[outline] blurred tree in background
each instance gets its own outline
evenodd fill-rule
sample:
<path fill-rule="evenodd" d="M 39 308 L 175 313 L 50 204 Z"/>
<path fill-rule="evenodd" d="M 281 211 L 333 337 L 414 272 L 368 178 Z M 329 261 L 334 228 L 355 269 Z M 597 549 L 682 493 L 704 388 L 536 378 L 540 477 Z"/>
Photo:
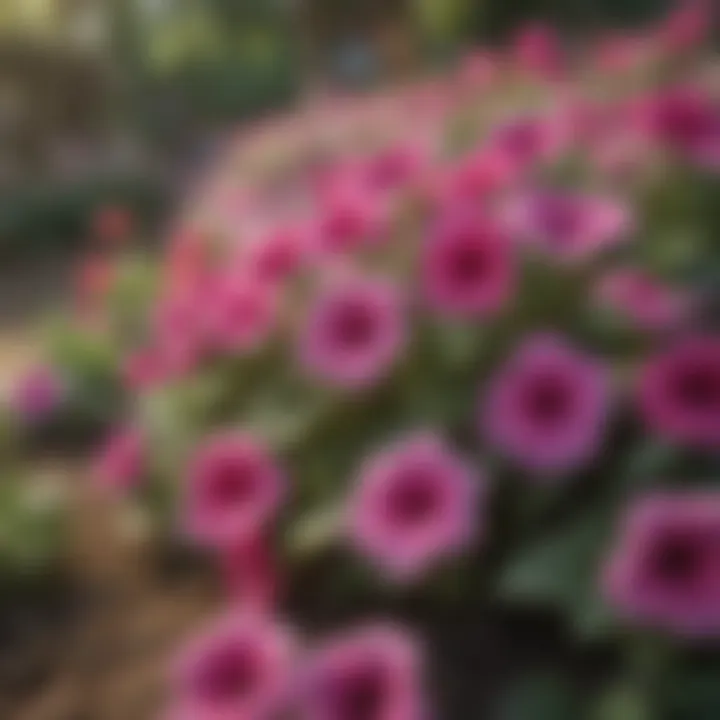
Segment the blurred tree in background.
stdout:
<path fill-rule="evenodd" d="M 364 85 L 413 72 L 426 61 L 443 60 L 474 41 L 499 39 L 524 20 L 551 20 L 572 34 L 601 25 L 638 22 L 656 16 L 670 4 L 670 0 L 0 0 L 0 190 L 0 254 L 9 247 L 31 247 L 27 237 L 49 237 L 51 242 L 81 234 L 86 213 L 104 198 L 132 198 L 132 205 L 155 206 L 161 194 L 172 196 L 202 158 L 239 122 L 288 106 L 309 87 Z M 173 186 L 158 193 L 158 183 Z"/>

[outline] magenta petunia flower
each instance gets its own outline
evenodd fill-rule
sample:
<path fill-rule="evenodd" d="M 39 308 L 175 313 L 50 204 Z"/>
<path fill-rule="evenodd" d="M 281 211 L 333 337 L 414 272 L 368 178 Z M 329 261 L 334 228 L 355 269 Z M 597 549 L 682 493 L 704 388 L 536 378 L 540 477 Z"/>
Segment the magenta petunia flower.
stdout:
<path fill-rule="evenodd" d="M 423 664 L 419 644 L 405 631 L 390 624 L 372 624 L 346 633 L 330 640 L 311 654 L 306 670 L 301 673 L 298 696 L 301 720 L 425 720 L 432 716 L 424 693 Z"/>
<path fill-rule="evenodd" d="M 720 493 L 658 493 L 638 500 L 630 507 L 603 573 L 603 590 L 608 602 L 618 614 L 633 623 L 665 630 L 684 637 L 720 637 Z"/>
<path fill-rule="evenodd" d="M 657 38 L 666 52 L 670 54 L 701 47 L 713 30 L 713 15 L 712 2 L 708 0 L 685 0 L 662 21 L 656 32 Z"/>
<path fill-rule="evenodd" d="M 537 245 L 563 261 L 577 261 L 591 257 L 606 248 L 613 246 L 627 237 L 632 226 L 630 212 L 621 202 L 606 197 L 569 192 L 539 190 L 517 198 L 509 204 L 504 214 L 507 228 L 519 241 Z"/>
<path fill-rule="evenodd" d="M 554 117 L 519 117 L 511 120 L 499 126 L 491 135 L 489 139 L 489 147 L 501 154 L 518 170 L 524 170 L 530 168 L 539 163 L 545 163 L 558 157 L 566 146 L 569 140 L 567 129 L 564 124 Z"/>
<path fill-rule="evenodd" d="M 427 241 L 422 259 L 422 279 L 426 300 L 433 310 L 444 315 L 474 317 L 484 317 L 497 313 L 511 300 L 515 292 L 517 271 L 513 247 L 491 221 L 481 216 L 459 212 L 443 220 L 436 231 Z"/>
<path fill-rule="evenodd" d="M 363 387 L 375 382 L 388 372 L 405 345 L 406 331 L 402 298 L 397 288 L 384 280 L 353 277 L 335 283 L 321 292 L 311 309 L 300 340 L 300 359 L 305 368 L 313 375 L 334 385 L 349 387 Z"/>
<path fill-rule="evenodd" d="M 206 324 L 209 344 L 218 349 L 229 352 L 244 352 L 256 349 L 266 341 L 275 328 L 278 311 L 276 290 L 271 285 L 257 281 L 234 271 L 220 281 L 214 291 L 209 293 Z"/>
<path fill-rule="evenodd" d="M 145 464 L 145 442 L 141 432 L 135 428 L 126 428 L 117 432 L 110 437 L 96 458 L 93 470 L 93 475 L 97 483 L 104 489 L 114 492 L 124 493 L 132 489 L 141 481 Z"/>
<path fill-rule="evenodd" d="M 305 228 L 298 226 L 290 226 L 275 231 L 261 238 L 253 244 L 249 250 L 249 274 L 261 282 L 278 283 L 294 275 L 303 265 L 307 258 L 308 250 L 308 234 Z"/>
<path fill-rule="evenodd" d="M 651 358 L 642 370 L 639 380 L 638 397 L 640 411 L 648 428 L 669 441 L 703 447 L 714 448 L 720 447 L 720 336 L 696 335 L 682 340 Z"/>
<path fill-rule="evenodd" d="M 57 409 L 64 399 L 66 392 L 65 384 L 60 376 L 53 368 L 46 366 L 39 366 L 32 369 L 19 378 L 10 392 L 9 405 L 15 414 L 26 422 L 31 423 L 41 422 L 49 418 Z"/>
<path fill-rule="evenodd" d="M 484 499 L 486 482 L 483 472 L 475 470 L 433 434 L 418 434 L 401 441 L 367 460 L 348 505 L 348 536 L 354 547 L 377 566 L 387 578 L 397 581 L 413 580 L 442 559 L 460 553 L 471 541 L 479 539 L 479 503 Z"/>
<path fill-rule="evenodd" d="M 316 232 L 318 251 L 331 254 L 351 252 L 361 248 L 374 245 L 383 240 L 385 225 L 385 209 L 383 203 L 374 193 L 344 190 L 330 193 L 319 212 L 319 220 Z"/>
<path fill-rule="evenodd" d="M 597 300 L 603 305 L 624 316 L 640 329 L 651 331 L 662 331 L 677 328 L 682 321 L 686 319 L 692 307 L 691 299 L 688 293 L 668 286 L 640 270 L 625 268 L 612 271 L 600 279 L 596 289 Z"/>
<path fill-rule="evenodd" d="M 680 87 L 666 91 L 651 99 L 641 108 L 644 127 L 648 129 L 651 136 L 674 152 L 702 166 L 716 169 L 720 168 L 720 106 L 702 89 L 691 87 Z"/>
<path fill-rule="evenodd" d="M 202 720 L 267 720 L 287 702 L 290 681 L 295 659 L 295 643 L 291 633 L 284 627 L 262 615 L 245 612 L 237 612 L 214 622 L 212 626 L 192 641 L 181 653 L 176 662 L 172 678 L 173 682 L 175 717 Z"/>
<path fill-rule="evenodd" d="M 481 404 L 481 427 L 497 448 L 527 469 L 546 476 L 564 474 L 589 461 L 597 452 L 604 433 L 609 407 L 609 380 L 607 372 L 600 362 L 572 347 L 561 337 L 548 334 L 528 338 L 493 379 Z"/>
<path fill-rule="evenodd" d="M 372 192 L 379 192 L 384 193 L 403 188 L 417 177 L 424 169 L 428 160 L 427 154 L 422 152 L 422 148 L 405 145 L 396 145 L 385 149 L 373 155 L 363 163 L 360 172 L 363 187 Z"/>
<path fill-rule="evenodd" d="M 250 435 L 241 433 L 213 436 L 197 449 L 191 461 L 184 502 L 183 525 L 186 533 L 200 543 L 223 549 L 237 546 L 257 538 L 276 514 L 285 494 L 284 478 L 280 469 L 266 447 Z"/>

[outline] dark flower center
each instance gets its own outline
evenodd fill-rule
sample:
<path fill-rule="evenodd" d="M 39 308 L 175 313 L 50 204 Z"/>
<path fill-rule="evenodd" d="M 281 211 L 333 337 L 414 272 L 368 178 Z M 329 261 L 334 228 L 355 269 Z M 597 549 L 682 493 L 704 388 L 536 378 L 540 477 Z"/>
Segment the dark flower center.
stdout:
<path fill-rule="evenodd" d="M 693 368 L 689 368 L 679 374 L 676 380 L 675 390 L 676 396 L 680 402 L 696 411 L 720 413 L 720 367 L 715 367 L 703 364 Z"/>
<path fill-rule="evenodd" d="M 527 121 L 525 122 L 518 122 L 505 128 L 501 134 L 501 143 L 507 151 L 513 155 L 522 159 L 528 159 L 535 155 L 539 147 L 539 133 L 534 123 Z"/>
<path fill-rule="evenodd" d="M 333 209 L 325 220 L 324 229 L 327 235 L 332 241 L 339 242 L 359 239 L 363 234 L 365 229 L 363 219 L 359 212 L 348 206 L 349 207 L 338 207 Z"/>
<path fill-rule="evenodd" d="M 525 402 L 527 411 L 531 419 L 539 423 L 548 424 L 560 423 L 566 419 L 572 406 L 572 395 L 566 383 L 558 376 L 547 375 L 536 379 L 528 389 Z"/>
<path fill-rule="evenodd" d="M 333 326 L 333 337 L 339 344 L 347 349 L 356 349 L 364 347 L 373 340 L 376 334 L 376 317 L 372 310 L 362 303 L 347 303 L 342 307 L 338 309 Z"/>
<path fill-rule="evenodd" d="M 439 497 L 437 484 L 431 475 L 421 469 L 406 472 L 397 478 L 386 499 L 388 515 L 395 521 L 405 526 L 415 526 L 423 523 L 432 517 L 438 505 Z"/>
<path fill-rule="evenodd" d="M 703 559 L 702 547 L 698 543 L 698 538 L 691 533 L 674 532 L 659 541 L 653 551 L 650 563 L 651 572 L 653 576 L 665 583 L 674 584 L 685 584 L 693 581 L 701 570 Z"/>
<path fill-rule="evenodd" d="M 341 678 L 335 680 L 329 694 L 329 704 L 332 710 L 329 716 L 336 720 L 376 720 L 380 717 L 384 707 L 388 689 L 388 680 L 381 667 L 373 664 L 368 664 L 354 670 Z"/>
<path fill-rule="evenodd" d="M 449 258 L 449 272 L 454 282 L 463 286 L 473 286 L 487 277 L 490 269 L 490 262 L 488 254 L 483 246 L 478 242 L 478 238 L 472 235 L 457 237 L 457 244 Z"/>
<path fill-rule="evenodd" d="M 257 654 L 249 647 L 238 643 L 216 648 L 203 662 L 195 682 L 198 693 L 203 699 L 212 702 L 222 703 L 240 700 L 250 695 L 259 680 L 260 670 Z"/>
<path fill-rule="evenodd" d="M 209 487 L 210 500 L 215 504 L 223 506 L 235 506 L 244 504 L 253 494 L 256 486 L 256 480 L 255 469 L 251 463 L 233 459 L 228 459 L 221 462 L 214 470 Z"/>

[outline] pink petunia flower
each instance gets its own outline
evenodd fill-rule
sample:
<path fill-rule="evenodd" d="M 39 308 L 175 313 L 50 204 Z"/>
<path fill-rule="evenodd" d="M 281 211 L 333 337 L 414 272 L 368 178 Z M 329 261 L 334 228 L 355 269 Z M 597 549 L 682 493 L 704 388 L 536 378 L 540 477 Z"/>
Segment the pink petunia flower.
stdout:
<path fill-rule="evenodd" d="M 539 190 L 514 199 L 508 205 L 504 213 L 506 228 L 518 241 L 536 245 L 564 262 L 581 261 L 593 256 L 604 249 L 613 246 L 627 237 L 632 227 L 630 212 L 621 202 L 607 197 L 569 192 Z"/>
<path fill-rule="evenodd" d="M 363 163 L 361 170 L 362 187 L 374 193 L 386 193 L 401 189 L 417 178 L 426 166 L 428 158 L 421 148 L 407 145 L 395 145 L 376 153 Z"/>
<path fill-rule="evenodd" d="M 694 335 L 678 342 L 650 359 L 643 368 L 639 378 L 638 397 L 640 411 L 648 428 L 667 440 L 695 446 L 713 448 L 720 447 L 720 337 L 711 335 Z"/>
<path fill-rule="evenodd" d="M 414 638 L 405 631 L 390 624 L 372 624 L 346 633 L 328 641 L 311 655 L 307 669 L 302 673 L 298 696 L 301 720 L 425 720 L 432 716 L 424 693 L 423 664 L 420 649 Z"/>
<path fill-rule="evenodd" d="M 661 23 L 655 34 L 659 42 L 665 51 L 671 55 L 676 53 L 701 47 L 711 33 L 713 25 L 713 15 L 712 2 L 708 0 L 683 0 L 675 10 L 666 18 Z"/>
<path fill-rule="evenodd" d="M 620 616 L 635 624 L 662 629 L 686 638 L 720 638 L 720 495 L 716 493 L 659 493 L 642 498 L 630 507 L 604 571 L 602 581 L 604 593 L 609 603 Z"/>
<path fill-rule="evenodd" d="M 444 558 L 458 554 L 472 541 L 479 539 L 478 504 L 485 496 L 485 477 L 447 447 L 441 439 L 431 434 L 419 434 L 403 440 L 372 457 L 365 464 L 348 506 L 348 533 L 353 546 L 376 565 L 389 578 L 396 581 L 413 580 Z"/>
<path fill-rule="evenodd" d="M 641 122 L 647 129 L 651 137 L 679 155 L 703 167 L 714 169 L 720 168 L 720 106 L 703 90 L 692 87 L 681 87 L 665 91 L 650 99 L 641 107 Z"/>
<path fill-rule="evenodd" d="M 563 54 L 557 34 L 552 27 L 538 22 L 528 24 L 522 28 L 515 39 L 514 48 L 514 55 L 517 63 L 524 70 L 536 75 L 549 79 L 557 78 L 563 68 L 564 63 Z"/>
<path fill-rule="evenodd" d="M 213 436 L 197 449 L 191 459 L 184 502 L 183 527 L 188 536 L 202 544 L 226 550 L 256 539 L 264 531 L 279 509 L 285 494 L 285 484 L 282 472 L 266 447 L 252 436 L 242 433 Z"/>
<path fill-rule="evenodd" d="M 591 460 L 598 450 L 604 434 L 609 408 L 609 375 L 600 362 L 572 347 L 561 337 L 549 334 L 534 336 L 526 340 L 493 379 L 481 404 L 480 425 L 491 441 L 504 453 L 529 470 L 547 476 L 566 474 Z"/>
<path fill-rule="evenodd" d="M 213 348 L 228 352 L 245 352 L 255 350 L 265 342 L 275 328 L 278 315 L 277 291 L 270 284 L 260 282 L 236 271 L 230 271 L 226 277 L 219 279 L 217 286 L 208 295 L 207 319 L 206 319 L 208 342 Z"/>
<path fill-rule="evenodd" d="M 595 292 L 598 302 L 624 316 L 640 329 L 648 331 L 663 331 L 677 328 L 681 322 L 687 318 L 692 306 L 691 299 L 687 293 L 670 287 L 640 270 L 625 268 L 608 273 L 600 279 Z"/>
<path fill-rule="evenodd" d="M 538 164 L 546 163 L 560 156 L 569 141 L 567 129 L 556 117 L 529 116 L 512 119 L 499 126 L 491 135 L 488 141 L 494 151 L 503 155 L 518 170 L 527 170 Z"/>
<path fill-rule="evenodd" d="M 28 423 L 35 423 L 44 421 L 54 413 L 65 398 L 66 390 L 65 384 L 57 372 L 49 366 L 39 366 L 32 369 L 19 378 L 11 390 L 9 398 L 9 404 L 14 413 Z"/>
<path fill-rule="evenodd" d="M 165 359 L 171 359 L 179 365 L 186 365 L 188 370 L 206 350 L 208 341 L 207 312 L 209 296 L 203 286 L 193 286 L 180 291 L 176 291 L 160 299 L 154 311 L 153 330 L 155 346 Z"/>
<path fill-rule="evenodd" d="M 124 493 L 134 488 L 141 481 L 145 465 L 145 441 L 141 432 L 135 428 L 125 428 L 112 435 L 107 441 L 96 458 L 93 468 L 93 477 L 100 487 L 111 492 Z"/>
<path fill-rule="evenodd" d="M 307 231 L 298 225 L 279 229 L 255 242 L 249 250 L 249 274 L 261 282 L 276 283 L 282 282 L 293 275 L 301 268 L 307 257 L 308 245 Z"/>
<path fill-rule="evenodd" d="M 286 703 L 295 660 L 295 641 L 288 629 L 263 615 L 246 612 L 237 612 L 220 619 L 191 642 L 181 653 L 175 664 L 172 678 L 173 682 L 175 717 L 199 720 L 267 720 Z"/>
<path fill-rule="evenodd" d="M 364 387 L 375 382 L 388 372 L 397 359 L 406 342 L 406 329 L 402 298 L 397 288 L 384 280 L 354 277 L 334 284 L 322 291 L 312 306 L 300 340 L 300 358 L 303 365 L 311 374 L 334 385 L 346 387 Z"/>
<path fill-rule="evenodd" d="M 517 269 L 512 246 L 492 222 L 482 216 L 460 212 L 442 220 L 437 229 L 425 246 L 422 261 L 422 282 L 425 297 L 432 310 L 445 315 L 472 317 L 484 317 L 498 313 L 514 296 L 517 278 Z"/>
<path fill-rule="evenodd" d="M 368 192 L 341 190 L 343 191 L 331 192 L 330 197 L 326 198 L 319 212 L 319 220 L 316 232 L 318 250 L 323 253 L 334 254 L 352 252 L 364 247 L 372 246 L 382 241 L 385 228 L 385 210 L 383 202 L 375 195 Z"/>

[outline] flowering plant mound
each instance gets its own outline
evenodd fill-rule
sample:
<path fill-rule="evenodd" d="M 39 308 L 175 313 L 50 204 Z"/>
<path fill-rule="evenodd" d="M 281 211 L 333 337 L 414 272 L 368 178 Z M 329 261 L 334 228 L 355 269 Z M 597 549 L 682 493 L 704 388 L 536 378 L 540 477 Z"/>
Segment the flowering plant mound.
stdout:
<path fill-rule="evenodd" d="M 419 649 L 402 629 L 372 625 L 311 650 L 266 618 L 296 568 L 321 556 L 338 578 L 350 575 L 379 594 L 411 592 L 452 599 L 475 593 L 507 604 L 552 607 L 581 638 L 611 637 L 632 650 L 668 636 L 679 644 L 720 638 L 720 332 L 716 292 L 720 277 L 720 94 L 716 60 L 702 46 L 709 29 L 709 5 L 691 2 L 643 35 L 603 37 L 587 51 L 570 56 L 550 28 L 531 27 L 509 50 L 478 53 L 450 76 L 371 98 L 312 108 L 289 120 L 242 137 L 180 225 L 144 306 L 129 314 L 132 343 L 121 364 L 135 409 L 98 456 L 97 481 L 128 504 L 143 508 L 159 531 L 201 548 L 220 562 L 235 600 L 249 613 L 207 634 L 178 677 L 178 702 L 169 717 L 263 718 L 286 704 L 299 708 L 297 717 L 414 720 L 438 716 L 426 708 Z M 613 689 L 603 703 L 638 703 L 648 718 L 657 699 L 641 684 Z"/>

